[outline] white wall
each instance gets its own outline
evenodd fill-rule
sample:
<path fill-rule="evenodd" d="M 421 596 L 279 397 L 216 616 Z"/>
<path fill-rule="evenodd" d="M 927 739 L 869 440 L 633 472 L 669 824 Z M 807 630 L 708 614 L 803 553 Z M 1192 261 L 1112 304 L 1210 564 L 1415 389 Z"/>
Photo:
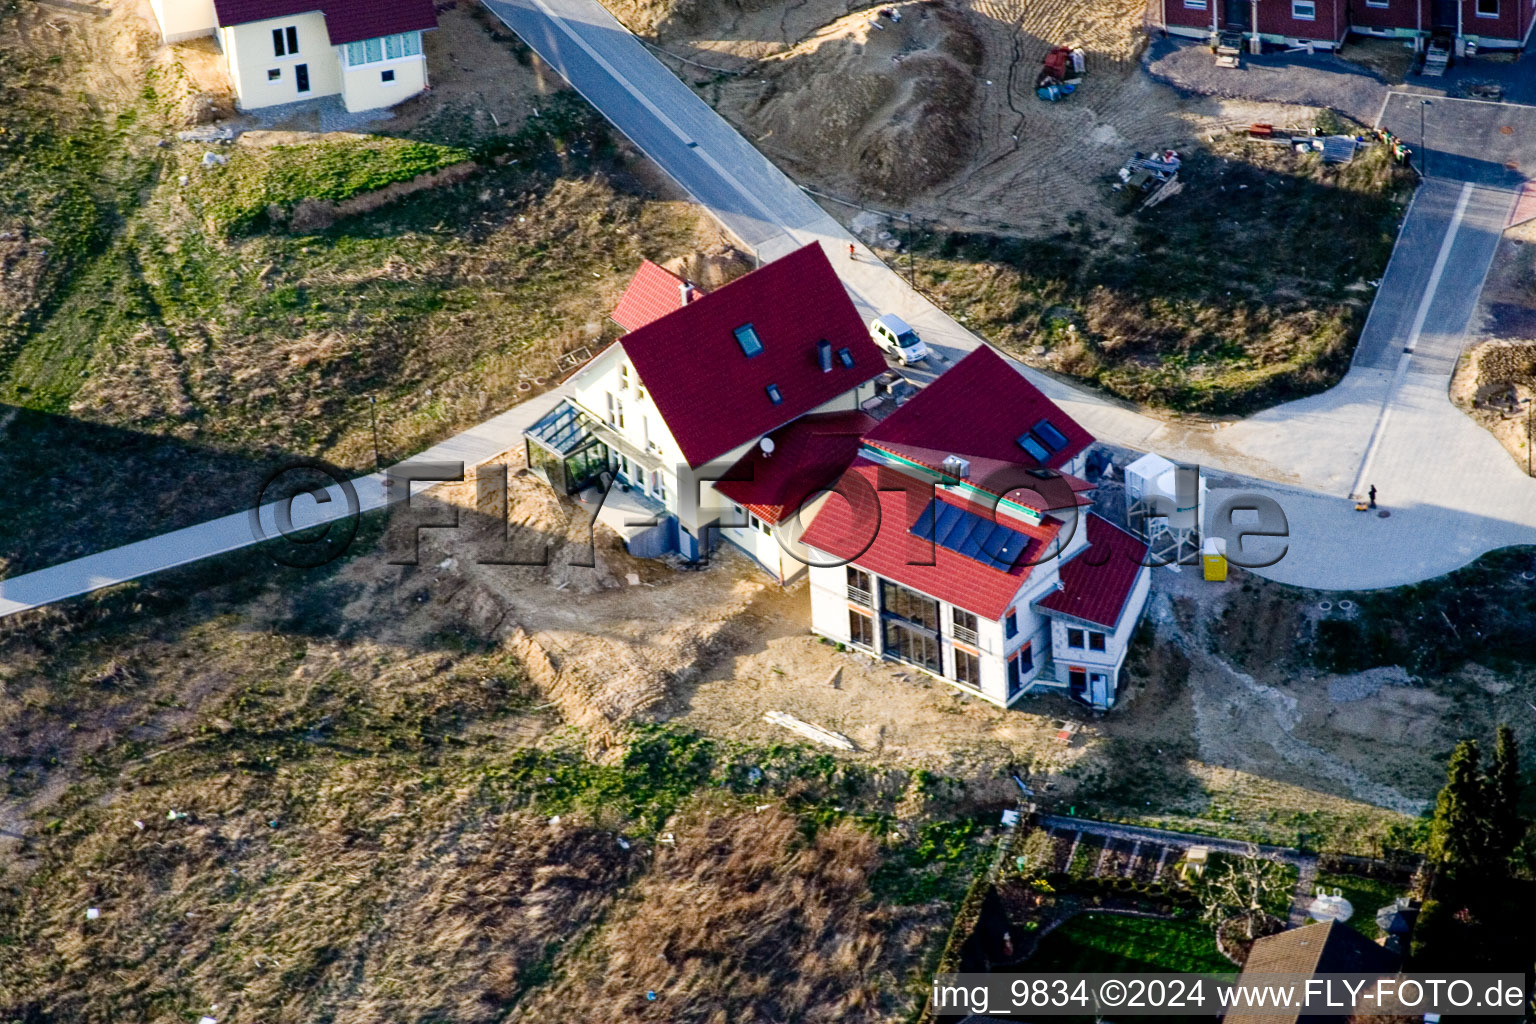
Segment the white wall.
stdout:
<path fill-rule="evenodd" d="M 162 38 L 165 42 L 174 42 L 213 34 L 217 26 L 217 20 L 212 0 L 149 0 L 161 30 Z"/>
<path fill-rule="evenodd" d="M 339 53 L 330 43 L 323 13 L 315 12 L 226 27 L 218 31 L 227 58 L 238 104 L 243 109 L 251 109 L 341 93 L 341 71 Z M 299 51 L 294 55 L 275 56 L 271 31 L 294 26 L 298 31 Z M 303 93 L 297 91 L 296 69 L 300 64 L 308 67 L 310 89 Z M 269 80 L 267 73 L 272 70 L 279 72 L 277 80 Z"/>
<path fill-rule="evenodd" d="M 422 92 L 428 84 L 426 59 L 424 53 L 419 55 L 348 67 L 342 60 L 341 89 L 345 106 L 349 113 L 392 106 Z M 394 81 L 386 83 L 382 79 L 385 71 L 393 72 Z"/>
<path fill-rule="evenodd" d="M 1148 597 L 1151 574 L 1150 568 L 1142 567 L 1116 628 L 1093 627 L 1078 621 L 1051 616 L 1051 644 L 1058 682 L 1068 683 L 1068 668 L 1079 667 L 1091 672 L 1103 672 L 1110 676 L 1111 693 L 1118 693 L 1119 675 Z M 1106 650 L 1100 652 L 1088 649 L 1088 630 L 1104 633 Z M 1083 648 L 1069 647 L 1068 629 L 1081 629 L 1085 631 Z"/>

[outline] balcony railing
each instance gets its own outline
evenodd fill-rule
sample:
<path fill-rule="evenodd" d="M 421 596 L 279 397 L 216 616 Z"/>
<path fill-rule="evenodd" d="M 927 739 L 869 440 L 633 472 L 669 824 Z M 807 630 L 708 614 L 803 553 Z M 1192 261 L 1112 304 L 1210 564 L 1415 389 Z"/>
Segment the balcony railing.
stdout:
<path fill-rule="evenodd" d="M 974 646 L 978 644 L 979 640 L 977 632 L 970 628 L 958 625 L 953 625 L 953 639 L 960 642 Z"/>
<path fill-rule="evenodd" d="M 847 596 L 850 601 L 865 607 L 873 607 L 873 597 L 870 591 L 850 585 L 847 585 Z"/>

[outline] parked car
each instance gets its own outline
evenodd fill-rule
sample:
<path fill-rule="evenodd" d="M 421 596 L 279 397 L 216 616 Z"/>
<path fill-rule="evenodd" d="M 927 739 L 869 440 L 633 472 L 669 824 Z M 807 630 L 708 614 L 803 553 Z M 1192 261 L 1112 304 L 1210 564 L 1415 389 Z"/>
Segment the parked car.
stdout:
<path fill-rule="evenodd" d="M 878 346 L 898 359 L 903 366 L 924 360 L 930 355 L 928 348 L 915 331 L 899 317 L 891 314 L 884 314 L 873 319 L 869 325 L 872 338 Z"/>

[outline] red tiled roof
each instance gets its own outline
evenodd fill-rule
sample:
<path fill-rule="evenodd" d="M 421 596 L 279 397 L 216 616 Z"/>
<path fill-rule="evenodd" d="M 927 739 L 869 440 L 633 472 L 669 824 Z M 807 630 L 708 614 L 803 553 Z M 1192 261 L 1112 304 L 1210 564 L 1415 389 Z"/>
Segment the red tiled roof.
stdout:
<path fill-rule="evenodd" d="M 620 338 L 623 347 L 690 466 L 697 467 L 783 425 L 884 372 L 886 364 L 820 245 L 811 244 L 744 276 Z M 762 351 L 749 359 L 743 352 L 733 331 L 751 323 L 762 345 Z M 825 338 L 833 346 L 833 369 L 823 373 L 818 362 L 817 343 Z M 844 346 L 852 352 L 854 367 L 845 368 L 835 353 Z M 775 384 L 783 400 L 775 405 L 766 391 Z"/>
<path fill-rule="evenodd" d="M 1042 557 L 1060 532 L 1061 522 L 1048 516 L 1037 528 L 1009 518 L 1006 525 L 1029 538 L 1029 544 L 1017 563 L 1005 572 L 913 535 L 911 530 L 933 497 L 990 518 L 991 512 L 941 491 L 935 495 L 932 485 L 895 469 L 884 469 L 860 457 L 848 470 L 837 489 L 845 497 L 829 496 L 802 537 L 805 544 L 898 583 L 991 620 L 1001 619 Z M 878 524 L 872 541 L 869 537 L 870 524 Z"/>
<path fill-rule="evenodd" d="M 1059 576 L 1064 587 L 1035 602 L 1035 607 L 1113 629 L 1117 625 L 1146 558 L 1148 547 L 1143 541 L 1095 513 L 1086 515 L 1087 548 L 1059 567 Z"/>
<path fill-rule="evenodd" d="M 612 313 L 612 318 L 627 331 L 634 331 L 678 308 L 683 304 L 680 288 L 687 284 L 689 289 L 689 301 L 700 298 L 705 292 L 649 260 L 644 260 Z"/>
<path fill-rule="evenodd" d="M 436 28 L 437 22 L 433 0 L 214 0 L 219 26 L 228 26 L 319 11 L 324 13 L 331 45 L 336 45 L 405 32 Z"/>
<path fill-rule="evenodd" d="M 774 454 L 766 456 L 755 446 L 728 471 L 734 479 L 715 482 L 715 490 L 773 525 L 786 515 L 793 513 L 806 499 L 835 481 L 858 455 L 861 435 L 876 423 L 872 417 L 858 410 L 804 416 L 768 435 L 774 442 Z"/>
<path fill-rule="evenodd" d="M 1046 418 L 1067 438 L 1068 444 L 1043 464 L 1047 468 L 1058 469 L 1091 444 L 1094 438 L 989 347 L 983 345 L 961 360 L 885 419 L 865 437 L 867 442 L 899 454 L 906 445 L 968 457 L 972 462 L 972 483 L 983 482 L 989 469 L 999 465 L 1038 467 L 1039 463 L 1016 443 L 1018 438 Z"/>

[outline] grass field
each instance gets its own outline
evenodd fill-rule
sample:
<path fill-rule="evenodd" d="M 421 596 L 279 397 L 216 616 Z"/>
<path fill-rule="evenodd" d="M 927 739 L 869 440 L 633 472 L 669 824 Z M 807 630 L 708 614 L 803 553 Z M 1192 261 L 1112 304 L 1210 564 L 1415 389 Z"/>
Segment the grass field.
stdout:
<path fill-rule="evenodd" d="M 1043 939 L 1036 953 L 1027 961 L 1028 970 L 1046 972 L 1141 973 L 1162 971 L 1223 973 L 1236 970 L 1232 963 L 1217 951 L 1213 927 L 1198 921 L 1152 919 L 1120 915 L 1084 913 L 1072 918 Z"/>
<path fill-rule="evenodd" d="M 1388 881 L 1355 875 L 1319 873 L 1316 882 L 1318 892 L 1339 890 L 1352 905 L 1354 913 L 1347 923 L 1373 942 L 1381 938 L 1381 931 L 1375 921 L 1376 912 L 1399 897 L 1407 894 L 1406 887 Z"/>
<path fill-rule="evenodd" d="M 554 376 L 560 354 L 613 336 L 605 316 L 640 260 L 693 253 L 717 238 L 687 204 L 660 200 L 618 151 L 598 114 L 569 92 L 550 93 L 507 43 L 481 39 L 503 88 L 535 94 L 539 116 L 502 128 L 451 109 L 418 118 L 411 137 L 318 138 L 225 147 L 227 166 L 202 167 L 206 144 L 175 142 L 186 88 L 132 11 L 116 11 L 108 22 L 79 17 L 62 37 L 32 7 L 0 13 L 0 127 L 0 476 L 10 484 L 0 499 L 0 574 L 10 575 L 244 507 L 272 466 L 294 456 L 319 457 L 352 472 L 373 467 L 375 413 L 380 457 L 392 461 L 472 425 L 528 396 L 533 380 Z M 349 217 L 294 218 L 295 207 L 370 197 L 395 183 L 471 160 L 472 174 Z M 85 43 L 110 32 L 137 41 L 114 60 L 115 92 L 77 102 L 74 85 L 99 72 L 97 49 L 46 51 L 60 39 Z M 467 13 L 451 13 L 460 39 L 477 30 Z"/>
<path fill-rule="evenodd" d="M 1180 411 L 1242 414 L 1324 389 L 1337 381 L 1346 369 L 1374 287 L 1385 267 L 1411 185 L 1411 174 L 1393 165 L 1384 147 L 1373 147 L 1344 167 L 1324 166 L 1319 156 L 1230 137 L 1184 154 L 1184 192 L 1112 229 L 1079 215 L 1072 230 L 1046 239 L 967 234 L 932 234 L 918 241 L 917 283 L 953 315 L 1013 355 L 1089 382 L 1127 400 Z"/>

